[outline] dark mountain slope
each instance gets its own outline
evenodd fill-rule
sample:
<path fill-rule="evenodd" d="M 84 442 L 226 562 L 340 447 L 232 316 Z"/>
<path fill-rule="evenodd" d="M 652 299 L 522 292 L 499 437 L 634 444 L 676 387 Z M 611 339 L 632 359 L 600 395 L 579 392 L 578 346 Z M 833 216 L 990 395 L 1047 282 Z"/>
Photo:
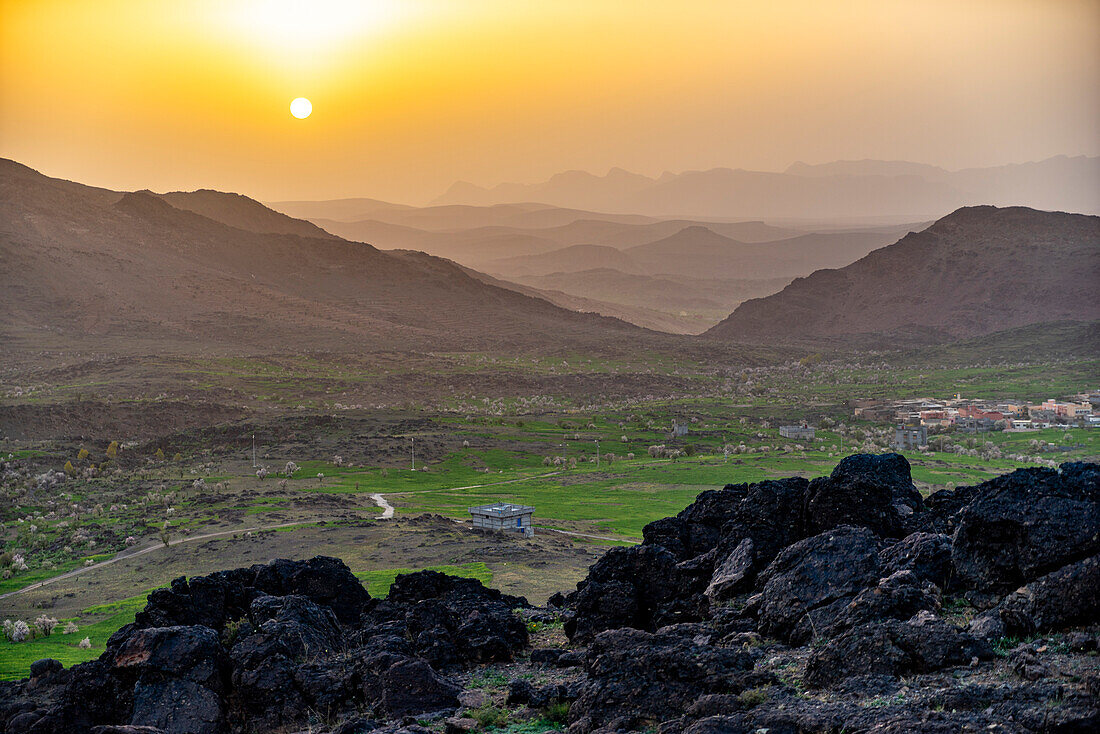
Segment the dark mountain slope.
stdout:
<path fill-rule="evenodd" d="M 152 340 L 174 345 L 287 351 L 301 349 L 483 349 L 529 345 L 545 347 L 610 346 L 658 336 L 614 319 L 567 311 L 545 301 L 479 282 L 450 262 L 419 253 L 389 252 L 328 236 L 310 237 L 249 232 L 173 206 L 155 195 L 142 192 L 122 194 L 51 179 L 9 161 L 0 163 L 0 308 L 0 332 L 33 341 L 35 334 L 59 335 L 74 344 Z"/>
<path fill-rule="evenodd" d="M 772 242 L 744 243 L 722 235 L 706 227 L 696 225 L 687 227 L 666 238 L 624 250 L 634 261 L 650 274 L 668 274 L 700 278 L 762 279 L 804 275 L 822 267 L 836 267 L 850 263 L 874 249 L 892 241 L 892 235 L 875 232 L 813 233 Z"/>
<path fill-rule="evenodd" d="M 935 342 L 977 336 L 1029 324 L 1067 320 L 1088 321 L 1100 318 L 1100 217 L 1040 211 L 1019 207 L 1002 209 L 987 206 L 960 209 L 919 233 L 913 233 L 839 270 L 822 270 L 796 280 L 778 294 L 745 302 L 707 334 L 729 340 L 780 340 L 877 334 Z"/>

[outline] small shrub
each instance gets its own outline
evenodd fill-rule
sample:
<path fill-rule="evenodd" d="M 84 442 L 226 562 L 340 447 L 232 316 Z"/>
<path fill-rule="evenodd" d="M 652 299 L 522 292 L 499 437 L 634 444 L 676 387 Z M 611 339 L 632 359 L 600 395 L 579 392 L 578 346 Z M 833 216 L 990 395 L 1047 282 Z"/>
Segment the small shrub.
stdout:
<path fill-rule="evenodd" d="M 112 441 L 109 445 L 105 453 L 106 453 L 107 458 L 112 459 L 116 458 L 119 450 L 119 446 L 117 441 Z"/>
<path fill-rule="evenodd" d="M 78 644 L 78 648 L 86 650 L 92 648 L 92 644 L 89 637 L 85 637 Z"/>
<path fill-rule="evenodd" d="M 543 715 L 546 720 L 555 723 L 565 723 L 568 717 L 570 706 L 569 701 L 555 701 L 547 706 L 544 710 Z"/>
<path fill-rule="evenodd" d="M 71 461 L 67 461 L 63 469 L 66 474 L 70 476 L 74 476 L 76 472 L 75 468 Z"/>
<path fill-rule="evenodd" d="M 62 630 L 62 634 L 65 635 L 73 634 L 79 631 L 79 629 L 74 621 L 70 620 Z"/>
<path fill-rule="evenodd" d="M 227 621 L 221 635 L 221 642 L 224 647 L 230 648 L 238 637 L 240 632 L 240 628 L 244 619 Z"/>
<path fill-rule="evenodd" d="M 164 460 L 165 456 L 164 452 L 162 448 L 158 448 L 155 454 L 156 459 L 160 460 Z"/>
<path fill-rule="evenodd" d="M 509 717 L 507 711 L 490 703 L 486 703 L 480 707 L 468 711 L 468 715 L 479 723 L 480 727 L 484 729 L 507 726 Z"/>
<path fill-rule="evenodd" d="M 83 461 L 87 459 L 90 455 L 89 451 L 85 448 L 81 448 L 77 455 L 78 461 Z"/>
<path fill-rule="evenodd" d="M 10 552 L 5 552 L 0 555 L 0 566 L 5 568 L 11 565 L 13 560 L 13 554 Z"/>
<path fill-rule="evenodd" d="M 738 699 L 740 703 L 744 708 L 748 709 L 762 704 L 769 700 L 771 693 L 770 686 L 763 686 L 745 690 L 739 694 Z"/>

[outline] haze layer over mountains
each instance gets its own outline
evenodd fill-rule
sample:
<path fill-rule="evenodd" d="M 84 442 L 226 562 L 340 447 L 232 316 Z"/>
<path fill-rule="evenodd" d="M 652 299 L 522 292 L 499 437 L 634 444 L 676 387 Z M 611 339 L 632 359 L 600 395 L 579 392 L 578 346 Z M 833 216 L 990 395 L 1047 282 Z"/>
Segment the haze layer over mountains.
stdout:
<path fill-rule="evenodd" d="M 47 177 L 10 160 L 0 163 L 1 326 L 9 339 L 33 343 L 36 335 L 244 349 L 473 350 L 538 346 L 545 349 L 621 348 L 694 348 L 702 344 L 868 343 L 884 346 L 942 343 L 1051 322 L 1091 322 L 1100 319 L 1100 217 L 1023 208 L 965 207 L 933 223 L 857 224 L 843 218 L 807 223 L 653 217 L 531 203 L 413 207 L 363 199 L 280 203 L 278 212 L 242 195 L 205 190 L 188 193 L 116 192 Z M 847 174 L 848 164 L 810 170 L 819 181 Z M 699 340 L 657 332 L 705 333 Z"/>
<path fill-rule="evenodd" d="M 951 171 L 930 165 L 897 161 L 841 161 L 817 165 L 795 163 L 782 173 L 720 168 L 649 177 L 614 168 L 604 177 L 580 171 L 567 171 L 538 184 L 501 184 L 488 189 L 460 181 L 432 203 L 489 205 L 501 203 L 536 201 L 559 206 L 662 215 L 688 215 L 698 217 L 791 219 L 879 217 L 934 219 L 962 206 L 986 204 L 1001 206 L 1017 205 L 1095 214 L 1100 212 L 1100 158 L 1060 156 L 1037 162 Z"/>

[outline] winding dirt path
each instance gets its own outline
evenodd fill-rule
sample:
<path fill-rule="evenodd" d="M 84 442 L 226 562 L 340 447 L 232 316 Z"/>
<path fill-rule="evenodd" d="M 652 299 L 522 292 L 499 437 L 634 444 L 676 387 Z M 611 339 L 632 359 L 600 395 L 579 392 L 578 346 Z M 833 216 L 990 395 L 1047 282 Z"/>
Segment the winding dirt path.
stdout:
<path fill-rule="evenodd" d="M 62 574 L 42 580 L 16 590 L 0 595 L 0 600 L 20 594 L 115 563 L 184 543 L 193 542 L 242 533 L 277 529 L 309 523 L 327 521 L 321 518 L 267 525 L 232 529 L 172 539 L 167 546 L 159 542 L 138 548 L 121 551 L 113 557 L 90 566 L 82 566 Z M 537 475 L 481 484 L 456 487 L 389 493 L 394 495 L 411 494 L 421 491 L 456 491 L 497 486 L 559 475 L 561 470 Z M 395 509 L 382 493 L 373 493 L 369 496 L 383 512 L 375 519 L 390 519 L 394 517 Z M 553 532 L 580 537 L 611 541 L 621 541 L 625 539 L 544 528 L 540 528 Z"/>
<path fill-rule="evenodd" d="M 385 498 L 381 493 L 375 493 L 370 495 L 370 497 L 383 511 L 382 515 L 376 519 L 391 519 L 394 515 L 395 509 Z"/>
<path fill-rule="evenodd" d="M 0 600 L 39 588 L 63 579 L 70 578 L 112 564 L 183 543 L 192 542 L 239 533 L 268 530 L 322 521 L 324 520 L 300 520 L 292 522 L 271 525 L 240 528 L 178 538 L 170 541 L 168 547 L 161 543 L 157 543 L 132 550 L 121 551 L 112 558 L 98 562 L 90 566 L 82 566 L 65 573 L 36 582 L 16 590 L 0 595 Z"/>

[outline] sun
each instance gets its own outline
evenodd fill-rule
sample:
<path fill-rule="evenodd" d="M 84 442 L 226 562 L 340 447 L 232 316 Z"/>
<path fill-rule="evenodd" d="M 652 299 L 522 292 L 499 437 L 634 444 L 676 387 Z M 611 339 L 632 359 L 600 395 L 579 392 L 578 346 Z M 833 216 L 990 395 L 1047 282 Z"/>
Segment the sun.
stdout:
<path fill-rule="evenodd" d="M 309 117 L 312 111 L 312 105 L 309 99 L 302 97 L 293 99 L 290 105 L 291 114 L 298 119 L 303 119 Z"/>

